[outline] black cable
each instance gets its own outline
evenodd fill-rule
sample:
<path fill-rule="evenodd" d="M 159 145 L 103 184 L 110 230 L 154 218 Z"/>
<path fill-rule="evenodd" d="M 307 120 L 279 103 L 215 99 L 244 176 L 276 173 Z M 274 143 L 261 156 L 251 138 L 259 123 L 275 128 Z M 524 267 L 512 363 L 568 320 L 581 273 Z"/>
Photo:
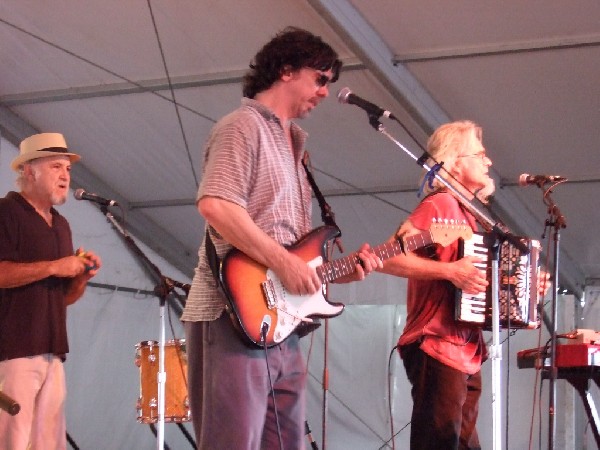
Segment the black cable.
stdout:
<path fill-rule="evenodd" d="M 169 102 L 173 102 L 173 100 L 168 97 L 163 95 L 156 91 L 148 88 L 140 83 L 132 80 L 115 72 L 100 65 L 67 49 L 51 42 L 4 19 L 0 18 L 0 22 L 5 24 L 41 42 L 65 53 L 100 70 L 135 86 L 144 92 L 147 92 L 157 96 Z M 182 108 L 211 122 L 216 124 L 216 120 L 192 108 L 182 104 L 177 104 Z"/>
<path fill-rule="evenodd" d="M 79 450 L 79 448 L 76 443 L 69 434 L 70 433 L 66 432 L 66 438 L 71 447 L 75 450 Z"/>
<path fill-rule="evenodd" d="M 176 103 L 175 92 L 172 83 L 165 56 L 160 37 L 151 5 L 151 0 L 147 0 L 147 2 L 154 29 L 164 68 L 176 113 L 178 122 L 184 143 L 190 166 L 197 188 L 199 185 L 198 178 L 193 163 L 189 146 L 177 102 Z"/>
<path fill-rule="evenodd" d="M 411 421 L 409 421 L 399 430 L 397 431 L 393 437 L 394 438 L 397 436 L 407 428 L 411 423 Z M 379 447 L 378 450 L 381 450 L 385 448 L 385 447 L 389 447 L 389 442 L 393 439 L 391 438 L 384 442 L 384 444 Z"/>
<path fill-rule="evenodd" d="M 150 5 L 148 0 L 148 3 L 159 45 L 164 64 L 172 99 L 154 90 L 148 88 L 141 84 L 102 66 L 67 49 L 51 42 L 25 29 L 0 18 L 1 22 L 41 42 L 65 53 L 98 69 L 135 86 L 139 88 L 144 92 L 148 92 L 174 104 L 180 127 L 183 136 L 184 144 L 194 179 L 197 188 L 199 184 L 198 179 L 194 165 L 192 161 L 189 147 L 182 123 L 179 111 L 180 107 L 215 124 L 216 120 L 189 107 L 176 102 L 173 86 L 168 72 L 158 33 Z"/>
<path fill-rule="evenodd" d="M 539 386 L 539 391 L 538 395 L 539 401 L 537 402 L 538 408 L 538 412 L 540 419 L 538 426 L 538 450 L 542 450 L 542 419 L 541 421 L 542 413 L 541 399 L 543 388 L 543 378 L 541 378 Z M 529 449 L 531 449 L 533 444 L 533 417 L 532 420 L 530 436 Z M 536 376 L 537 378 L 537 373 Z"/>
<path fill-rule="evenodd" d="M 305 420 L 305 435 L 308 439 L 312 450 L 318 450 L 318 446 L 315 440 L 312 435 L 312 432 L 308 423 L 309 422 Z"/>
<path fill-rule="evenodd" d="M 186 438 L 192 447 L 192 448 L 196 449 L 196 444 L 192 436 L 191 435 L 182 423 L 177 422 L 177 425 L 182 433 Z"/>
<path fill-rule="evenodd" d="M 276 426 L 280 450 L 284 450 L 283 445 L 276 401 L 275 393 L 271 377 L 266 339 L 267 334 L 270 326 L 267 322 L 263 322 L 261 329 L 261 340 L 262 346 L 264 350 L 266 366 L 267 370 L 267 375 L 269 382 L 270 391 L 273 403 L 274 412 L 275 416 Z"/>
<path fill-rule="evenodd" d="M 387 386 L 388 392 L 388 406 L 390 418 L 391 437 L 380 446 L 378 450 L 381 450 L 385 447 L 389 447 L 388 443 L 392 442 L 392 449 L 395 449 L 395 437 L 407 428 L 411 423 L 411 421 L 407 422 L 396 434 L 394 428 L 394 419 L 392 409 L 391 377 L 391 363 L 392 357 L 398 348 L 398 344 L 391 349 L 390 354 L 388 360 L 388 382 Z"/>
<path fill-rule="evenodd" d="M 391 350 L 388 359 L 388 378 L 387 382 L 388 396 L 388 406 L 390 418 L 390 432 L 392 447 L 395 450 L 395 444 L 394 421 L 392 403 L 391 375 L 391 368 L 392 358 L 398 347 L 396 344 Z"/>
<path fill-rule="evenodd" d="M 328 393 L 331 397 L 338 401 L 338 402 L 346 411 L 349 414 L 355 418 L 368 430 L 376 437 L 383 442 L 384 438 L 377 433 L 365 420 L 357 414 L 353 408 L 352 408 L 346 403 L 333 391 L 329 390 Z M 308 372 L 309 376 L 319 383 L 321 382 L 321 379 L 312 373 Z"/>
<path fill-rule="evenodd" d="M 157 437 L 157 432 L 156 427 L 152 422 L 151 424 L 150 422 L 149 427 L 155 437 Z M 170 450 L 170 448 L 167 443 L 164 443 L 164 449 L 166 450 Z"/>
<path fill-rule="evenodd" d="M 543 384 L 543 377 L 539 377 L 544 368 L 546 356 L 547 358 L 549 340 L 543 347 L 540 346 L 541 342 L 541 326 L 538 335 L 538 352 L 535 359 L 534 365 L 535 375 L 532 408 L 531 420 L 530 425 L 528 449 L 532 450 L 533 440 L 533 435 L 535 416 L 535 408 L 537 404 L 540 420 L 538 430 L 538 448 L 541 448 L 542 428 L 541 419 L 542 415 L 541 404 L 541 400 Z M 539 381 L 539 391 L 535 389 L 538 384 Z"/>
<path fill-rule="evenodd" d="M 313 167 L 314 172 L 319 172 L 329 177 L 334 180 L 339 182 L 349 187 L 358 191 L 362 195 L 366 195 L 370 197 L 378 200 L 387 205 L 404 212 L 409 214 L 411 211 L 393 203 L 377 195 L 368 192 L 359 187 L 347 182 L 342 179 L 324 171 L 315 167 Z M 410 192 L 416 192 L 418 189 L 410 189 Z M 330 193 L 328 196 L 329 197 L 333 196 Z"/>
<path fill-rule="evenodd" d="M 545 345 L 541 347 L 542 328 L 541 323 L 538 334 L 538 340 L 537 344 L 538 352 L 534 365 L 535 370 L 534 391 L 534 395 L 532 403 L 532 410 L 529 434 L 529 439 L 528 448 L 531 450 L 533 445 L 533 438 L 535 415 L 535 408 L 537 404 L 539 420 L 538 429 L 538 448 L 541 450 L 542 436 L 542 404 L 543 380 L 542 371 L 543 371 L 550 341 L 548 340 Z M 539 309 L 539 315 L 546 321 L 545 306 L 549 303 L 543 303 L 543 297 Z M 546 258 L 544 263 L 544 267 L 548 267 L 550 255 L 550 240 L 548 240 L 547 245 Z M 544 240 L 546 237 L 546 225 L 542 233 L 541 239 Z M 547 281 L 544 278 L 544 287 L 543 291 L 545 291 Z M 545 322 L 548 329 L 551 329 L 551 326 Z M 535 389 L 538 384 L 539 381 L 539 390 Z M 557 279 L 553 281 L 557 284 Z"/>

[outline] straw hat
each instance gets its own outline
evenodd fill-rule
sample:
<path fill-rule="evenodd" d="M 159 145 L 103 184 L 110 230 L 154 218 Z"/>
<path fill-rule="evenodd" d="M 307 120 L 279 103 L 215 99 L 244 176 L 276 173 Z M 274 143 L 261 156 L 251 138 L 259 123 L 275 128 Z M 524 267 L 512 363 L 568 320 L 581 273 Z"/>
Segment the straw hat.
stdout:
<path fill-rule="evenodd" d="M 11 163 L 11 167 L 14 171 L 18 171 L 23 164 L 31 160 L 46 157 L 62 155 L 69 156 L 72 163 L 80 160 L 80 156 L 74 153 L 68 152 L 67 144 L 63 135 L 59 133 L 40 133 L 29 137 L 23 140 L 20 145 L 20 153 Z"/>

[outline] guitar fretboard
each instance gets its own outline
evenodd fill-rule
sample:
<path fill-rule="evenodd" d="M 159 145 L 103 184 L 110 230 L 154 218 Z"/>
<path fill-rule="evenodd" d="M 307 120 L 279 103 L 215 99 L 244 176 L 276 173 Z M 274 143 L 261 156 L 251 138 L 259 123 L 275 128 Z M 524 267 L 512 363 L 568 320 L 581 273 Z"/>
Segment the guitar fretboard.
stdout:
<path fill-rule="evenodd" d="M 403 242 L 399 240 L 382 244 L 372 248 L 372 252 L 382 260 L 388 259 L 406 251 L 410 251 L 433 244 L 434 241 L 429 231 L 426 231 L 404 238 Z M 342 277 L 356 272 L 356 265 L 361 263 L 357 253 L 354 253 L 349 256 L 334 260 L 323 264 L 316 269 L 319 276 L 323 282 L 331 282 Z"/>

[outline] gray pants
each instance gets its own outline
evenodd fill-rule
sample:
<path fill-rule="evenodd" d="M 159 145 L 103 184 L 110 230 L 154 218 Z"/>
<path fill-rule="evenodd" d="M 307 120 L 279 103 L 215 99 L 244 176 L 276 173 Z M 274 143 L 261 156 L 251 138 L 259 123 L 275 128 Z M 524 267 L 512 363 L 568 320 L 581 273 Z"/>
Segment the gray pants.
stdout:
<path fill-rule="evenodd" d="M 264 349 L 244 342 L 227 314 L 223 313 L 219 319 L 209 322 L 185 322 L 188 363 L 188 387 L 192 417 L 198 449 L 207 450 L 280 450 L 276 416 L 277 415 L 284 450 L 304 449 L 305 389 L 306 375 L 304 361 L 296 334 L 291 335 L 285 342 L 267 350 L 270 375 L 273 385 L 277 410 L 273 406 Z"/>

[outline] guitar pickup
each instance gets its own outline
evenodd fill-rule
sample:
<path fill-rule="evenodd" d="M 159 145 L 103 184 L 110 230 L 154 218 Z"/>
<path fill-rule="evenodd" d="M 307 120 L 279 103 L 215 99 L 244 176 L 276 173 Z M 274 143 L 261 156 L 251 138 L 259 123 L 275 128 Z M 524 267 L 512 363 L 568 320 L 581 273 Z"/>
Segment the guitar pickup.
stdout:
<path fill-rule="evenodd" d="M 274 285 L 271 279 L 269 279 L 261 283 L 261 287 L 263 294 L 265 298 L 268 309 L 274 309 L 276 306 L 276 294 Z"/>

